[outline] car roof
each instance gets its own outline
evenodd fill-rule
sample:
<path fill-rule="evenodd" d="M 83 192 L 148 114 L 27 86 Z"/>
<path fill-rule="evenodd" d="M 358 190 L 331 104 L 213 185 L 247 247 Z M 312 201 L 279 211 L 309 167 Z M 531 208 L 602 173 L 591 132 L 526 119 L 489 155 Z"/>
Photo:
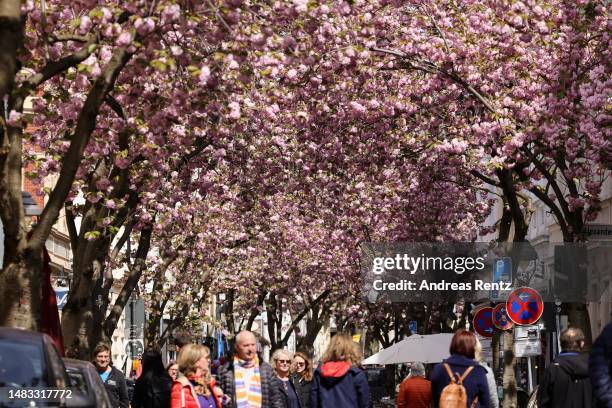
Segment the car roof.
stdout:
<path fill-rule="evenodd" d="M 93 369 L 93 364 L 90 362 L 76 359 L 66 358 L 62 358 L 66 367 L 69 368 L 86 369 L 90 367 L 90 365 Z"/>
<path fill-rule="evenodd" d="M 34 332 L 26 330 L 14 328 L 4 327 L 0 327 L 0 339 L 10 339 L 17 340 L 21 342 L 37 343 L 41 343 L 46 335 L 42 333 Z"/>

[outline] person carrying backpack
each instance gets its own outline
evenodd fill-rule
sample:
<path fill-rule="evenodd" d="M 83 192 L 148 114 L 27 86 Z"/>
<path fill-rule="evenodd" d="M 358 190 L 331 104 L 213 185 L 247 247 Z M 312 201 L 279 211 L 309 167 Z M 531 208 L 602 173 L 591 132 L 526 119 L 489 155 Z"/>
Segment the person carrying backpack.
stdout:
<path fill-rule="evenodd" d="M 490 402 L 489 390 L 486 375 L 486 369 L 474 360 L 477 343 L 476 336 L 472 332 L 465 330 L 459 330 L 454 334 L 450 347 L 450 357 L 434 367 L 431 377 L 434 408 L 465 408 L 488 407 Z"/>

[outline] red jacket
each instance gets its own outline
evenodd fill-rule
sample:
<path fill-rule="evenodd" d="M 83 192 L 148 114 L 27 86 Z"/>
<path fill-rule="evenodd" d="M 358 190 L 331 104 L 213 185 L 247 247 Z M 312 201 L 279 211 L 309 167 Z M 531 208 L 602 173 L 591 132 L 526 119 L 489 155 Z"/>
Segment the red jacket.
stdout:
<path fill-rule="evenodd" d="M 404 408 L 411 407 L 420 408 L 428 408 L 431 406 L 432 396 L 432 387 L 431 382 L 422 377 L 416 376 L 407 379 L 402 382 L 397 397 L 397 408 Z"/>
<path fill-rule="evenodd" d="M 174 381 L 171 392 L 171 401 L 170 408 L 200 408 L 200 406 L 197 395 L 193 386 L 187 378 L 183 376 L 179 376 L 176 381 Z M 215 380 L 213 379 L 209 384 L 209 388 L 215 397 L 217 408 L 222 408 L 221 399 L 214 394 Z"/>

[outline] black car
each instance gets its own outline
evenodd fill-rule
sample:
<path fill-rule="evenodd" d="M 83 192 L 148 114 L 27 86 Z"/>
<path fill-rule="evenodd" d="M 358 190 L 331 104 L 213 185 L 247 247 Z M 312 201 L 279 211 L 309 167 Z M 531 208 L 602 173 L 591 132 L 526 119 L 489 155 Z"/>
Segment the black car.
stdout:
<path fill-rule="evenodd" d="M 112 408 L 107 392 L 101 379 L 94 366 L 90 362 L 63 358 L 69 378 L 71 388 L 77 393 L 81 394 L 84 399 L 88 401 L 88 406 L 92 407 L 107 408 Z"/>
<path fill-rule="evenodd" d="M 69 387 L 69 381 L 64 364 L 50 337 L 45 334 L 12 328 L 0 327 L 0 407 L 45 406 L 82 407 L 84 402 L 80 396 L 74 394 Z"/>

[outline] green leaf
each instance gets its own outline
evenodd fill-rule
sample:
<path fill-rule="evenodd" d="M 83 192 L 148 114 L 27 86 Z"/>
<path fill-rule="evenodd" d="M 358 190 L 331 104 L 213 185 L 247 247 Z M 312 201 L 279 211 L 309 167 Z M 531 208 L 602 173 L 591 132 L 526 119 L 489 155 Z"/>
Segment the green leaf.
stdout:
<path fill-rule="evenodd" d="M 86 232 L 84 235 L 85 239 L 90 241 L 93 240 L 98 239 L 100 236 L 100 232 L 98 231 L 89 231 L 91 232 Z"/>
<path fill-rule="evenodd" d="M 89 17 L 93 19 L 96 18 L 100 18 L 100 19 L 104 17 L 104 13 L 98 8 L 95 8 L 89 12 Z"/>
<path fill-rule="evenodd" d="M 158 71 L 165 72 L 167 68 L 167 64 L 162 61 L 157 59 L 152 61 L 149 64 Z"/>

